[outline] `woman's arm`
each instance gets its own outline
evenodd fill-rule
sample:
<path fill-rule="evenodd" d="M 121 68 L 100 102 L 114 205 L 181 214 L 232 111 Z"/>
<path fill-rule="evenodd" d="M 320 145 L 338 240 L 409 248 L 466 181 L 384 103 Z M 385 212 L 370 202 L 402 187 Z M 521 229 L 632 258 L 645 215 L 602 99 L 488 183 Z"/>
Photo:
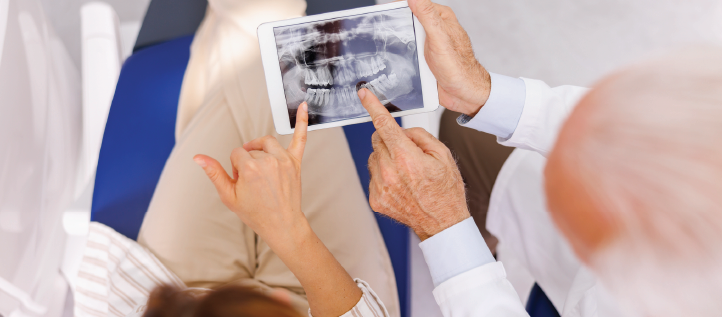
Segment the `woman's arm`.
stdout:
<path fill-rule="evenodd" d="M 306 141 L 308 121 L 307 105 L 304 103 L 299 106 L 295 131 L 292 141 L 288 149 L 284 149 L 273 136 L 267 136 L 250 142 L 232 152 L 233 178 L 228 175 L 220 164 L 214 159 L 204 155 L 197 155 L 194 159 L 204 170 L 215 186 L 224 204 L 261 237 L 297 277 L 306 293 L 313 316 L 340 316 L 354 307 L 362 296 L 362 292 L 345 270 L 315 234 L 301 210 L 301 162 Z"/>
<path fill-rule="evenodd" d="M 361 298 L 362 292 L 350 276 L 316 235 L 310 227 L 305 219 L 285 237 L 286 241 L 271 247 L 274 251 L 296 276 L 305 290 L 312 313 L 315 317 L 328 316 L 340 316 L 352 309 Z"/>

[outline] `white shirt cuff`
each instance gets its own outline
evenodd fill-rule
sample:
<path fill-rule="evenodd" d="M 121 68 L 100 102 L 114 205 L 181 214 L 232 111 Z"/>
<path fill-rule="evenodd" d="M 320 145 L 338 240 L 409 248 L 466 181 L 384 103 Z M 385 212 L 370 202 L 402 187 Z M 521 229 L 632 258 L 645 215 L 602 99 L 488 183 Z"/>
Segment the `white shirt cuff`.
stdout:
<path fill-rule="evenodd" d="M 477 267 L 496 261 L 490 251 L 476 225 L 472 217 L 470 217 L 465 220 L 423 241 L 419 244 L 430 271 L 433 283 L 435 287 L 453 277 L 466 272 Z"/>
<path fill-rule="evenodd" d="M 521 116 L 525 101 L 526 93 L 526 88 L 524 80 L 497 74 L 490 73 L 491 81 L 491 90 L 488 100 L 474 117 L 463 114 L 456 119 L 460 125 L 484 132 L 492 134 L 504 139 L 509 139 L 514 132 Z"/>

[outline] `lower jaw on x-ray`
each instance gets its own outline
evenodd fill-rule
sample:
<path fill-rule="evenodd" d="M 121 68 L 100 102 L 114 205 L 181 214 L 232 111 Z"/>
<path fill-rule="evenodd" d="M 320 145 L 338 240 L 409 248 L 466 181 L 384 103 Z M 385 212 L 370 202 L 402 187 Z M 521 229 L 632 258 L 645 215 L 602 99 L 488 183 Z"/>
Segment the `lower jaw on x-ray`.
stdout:
<path fill-rule="evenodd" d="M 342 18 L 274 28 L 283 84 L 291 126 L 295 126 L 296 111 L 301 103 L 307 101 L 310 125 L 368 116 L 357 96 L 357 91 L 362 88 L 368 88 L 390 112 L 422 108 L 423 102 L 413 18 L 410 8 L 402 8 Z"/>

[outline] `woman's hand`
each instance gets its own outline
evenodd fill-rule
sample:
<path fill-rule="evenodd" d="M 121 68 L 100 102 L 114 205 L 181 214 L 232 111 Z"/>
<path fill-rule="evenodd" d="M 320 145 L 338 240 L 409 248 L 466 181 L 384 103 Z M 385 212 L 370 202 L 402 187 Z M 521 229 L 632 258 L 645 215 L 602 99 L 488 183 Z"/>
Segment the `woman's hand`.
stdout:
<path fill-rule="evenodd" d="M 304 101 L 299 107 L 293 140 L 287 149 L 283 149 L 275 138 L 267 136 L 250 142 L 232 152 L 233 178 L 229 176 L 217 161 L 205 155 L 197 155 L 193 158 L 204 170 L 215 186 L 224 204 L 263 239 L 298 279 L 305 291 L 314 316 L 321 317 L 342 315 L 352 309 L 361 298 L 362 293 L 353 280 L 311 229 L 309 224 L 301 210 L 301 163 L 307 136 L 308 118 L 307 105 Z"/>
<path fill-rule="evenodd" d="M 204 170 L 215 186 L 224 204 L 273 248 L 284 246 L 287 241 L 306 233 L 308 225 L 305 217 L 301 210 L 301 164 L 307 136 L 308 116 L 306 102 L 299 105 L 294 135 L 288 149 L 284 149 L 273 136 L 266 136 L 247 143 L 241 148 L 236 148 L 231 155 L 231 161 L 233 168 L 233 178 L 229 176 L 218 161 L 205 155 L 197 155 L 193 158 Z"/>

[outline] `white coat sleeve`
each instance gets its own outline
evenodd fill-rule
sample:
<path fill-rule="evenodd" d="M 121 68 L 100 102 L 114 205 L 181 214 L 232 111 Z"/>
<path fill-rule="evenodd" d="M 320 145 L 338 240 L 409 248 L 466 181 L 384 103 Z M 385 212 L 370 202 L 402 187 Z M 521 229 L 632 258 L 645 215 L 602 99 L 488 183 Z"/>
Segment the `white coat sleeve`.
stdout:
<path fill-rule="evenodd" d="M 525 317 L 529 316 L 510 282 L 506 278 L 506 273 L 501 262 L 493 262 L 473 269 L 458 275 L 446 281 L 434 289 L 433 293 L 444 317 L 461 317 L 465 316 L 486 317 Z"/>
<path fill-rule="evenodd" d="M 506 146 L 515 147 L 535 151 L 546 157 L 552 149 L 560 129 L 568 116 L 582 97 L 587 93 L 589 89 L 575 86 L 561 86 L 552 88 L 542 81 L 523 78 L 526 88 L 524 107 L 515 130 L 509 139 L 498 138 L 499 143 Z"/>
<path fill-rule="evenodd" d="M 556 140 L 559 131 L 563 123 L 581 98 L 588 92 L 587 88 L 571 86 L 561 86 L 552 88 L 542 81 L 523 78 L 519 79 L 491 73 L 491 90 L 489 98 L 486 103 L 474 117 L 462 115 L 456 120 L 460 125 L 495 135 L 502 145 L 535 151 L 545 156 L 550 152 Z"/>
<path fill-rule="evenodd" d="M 472 218 L 470 217 L 465 220 L 425 240 L 419 244 L 429 268 L 435 287 L 434 296 L 444 316 L 482 316 L 495 317 L 528 316 L 517 294 L 508 280 L 502 264 L 495 261 Z"/>

